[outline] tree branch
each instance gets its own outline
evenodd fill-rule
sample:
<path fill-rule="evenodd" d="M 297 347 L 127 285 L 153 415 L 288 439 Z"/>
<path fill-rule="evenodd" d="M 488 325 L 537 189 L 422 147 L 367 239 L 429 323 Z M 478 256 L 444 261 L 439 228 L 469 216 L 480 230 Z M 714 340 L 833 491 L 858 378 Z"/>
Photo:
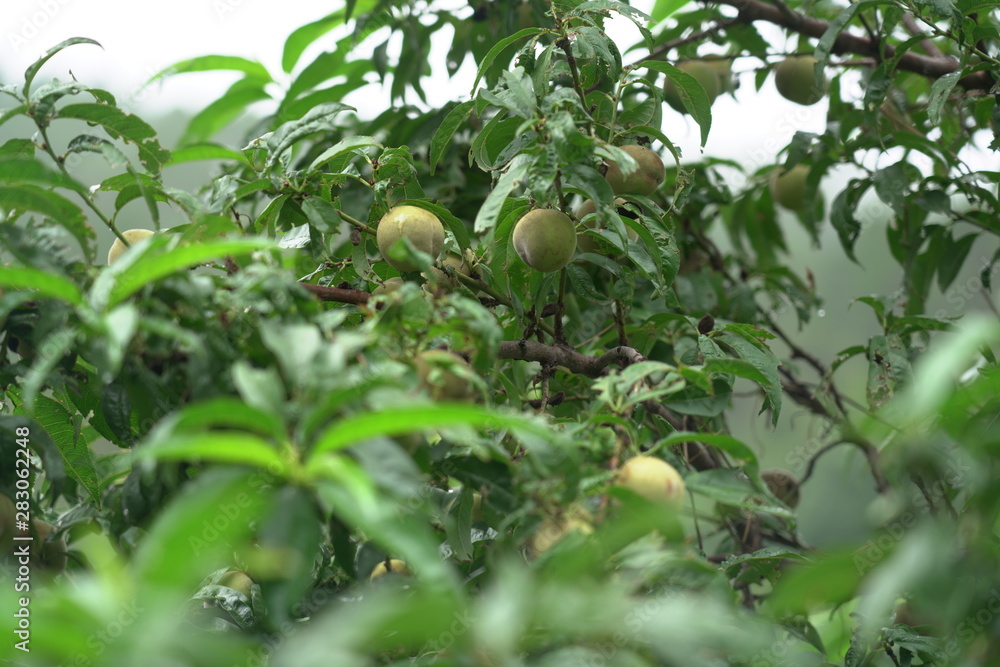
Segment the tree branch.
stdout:
<path fill-rule="evenodd" d="M 619 346 L 608 351 L 596 358 L 584 355 L 571 348 L 557 345 L 546 345 L 532 340 L 521 340 L 517 341 L 501 341 L 498 358 L 540 362 L 549 365 L 563 366 L 573 373 L 595 378 L 602 376 L 609 365 L 617 362 L 636 363 L 645 359 L 638 351 L 631 347 Z"/>
<path fill-rule="evenodd" d="M 735 7 L 744 21 L 765 21 L 813 38 L 821 38 L 830 26 L 828 22 L 812 18 L 797 12 L 786 13 L 776 6 L 757 0 L 710 0 L 716 4 Z M 948 56 L 937 57 L 908 51 L 901 56 L 897 64 L 898 69 L 914 72 L 935 79 L 958 70 L 958 60 Z M 880 57 L 880 41 L 842 31 L 833 42 L 832 53 L 850 53 L 874 57 Z M 968 90 L 989 90 L 993 83 L 988 72 L 982 71 L 960 79 L 959 85 Z M 893 58 L 896 49 L 888 44 L 883 46 L 885 58 Z"/>
<path fill-rule="evenodd" d="M 874 479 L 877 493 L 884 494 L 890 490 L 890 486 L 880 466 L 878 450 L 870 443 L 860 438 L 852 436 L 848 436 L 821 447 L 810 459 L 805 472 L 799 482 L 800 487 L 812 474 L 820 456 L 842 444 L 852 444 L 858 447 L 864 452 Z"/>
<path fill-rule="evenodd" d="M 300 282 L 300 285 L 323 301 L 338 302 L 358 305 L 367 303 L 370 297 L 370 293 L 358 290 L 334 287 L 322 286 L 310 283 Z"/>
<path fill-rule="evenodd" d="M 618 346 L 597 357 L 584 355 L 568 347 L 556 345 L 547 345 L 531 340 L 501 341 L 498 355 L 499 359 L 514 359 L 528 361 L 535 361 L 552 366 L 561 366 L 574 373 L 596 378 L 602 376 L 608 366 L 617 363 L 630 364 L 645 361 L 645 357 L 635 349 L 627 346 Z M 723 463 L 714 456 L 712 449 L 696 442 L 681 443 L 676 448 L 682 451 L 687 462 L 695 469 L 701 471 L 723 467 Z M 655 400 L 648 400 L 641 403 L 649 413 L 659 415 L 678 432 L 687 430 L 682 422 L 666 408 Z"/>

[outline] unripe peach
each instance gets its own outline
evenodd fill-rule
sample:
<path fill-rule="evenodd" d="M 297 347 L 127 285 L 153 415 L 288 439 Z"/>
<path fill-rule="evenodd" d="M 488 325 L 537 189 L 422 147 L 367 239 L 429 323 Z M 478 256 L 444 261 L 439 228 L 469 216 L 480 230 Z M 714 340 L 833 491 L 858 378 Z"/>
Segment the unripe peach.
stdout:
<path fill-rule="evenodd" d="M 649 148 L 637 145 L 627 145 L 619 147 L 637 162 L 638 169 L 625 177 L 616 161 L 608 161 L 605 177 L 615 194 L 626 194 L 649 195 L 656 191 L 665 178 L 665 169 L 661 158 Z M 713 72 L 713 81 L 715 76 Z"/>
<path fill-rule="evenodd" d="M 584 221 L 587 216 L 596 213 L 596 203 L 592 200 L 586 200 L 575 212 L 577 219 L 584 223 L 589 229 L 605 229 L 609 226 L 601 220 L 599 215 Z M 577 248 L 582 252 L 588 253 L 600 252 L 600 245 L 593 236 L 584 232 L 578 232 L 577 237 Z M 616 198 L 614 202 L 621 214 L 628 214 L 623 206 L 626 202 L 621 198 Z M 627 227 L 627 237 L 633 241 L 638 240 L 638 235 L 632 228 Z"/>
<path fill-rule="evenodd" d="M 444 350 L 427 350 L 418 354 L 414 360 L 417 372 L 423 387 L 427 389 L 433 399 L 448 401 L 473 400 L 478 396 L 475 387 L 466 376 L 454 371 L 457 366 L 472 372 L 467 361 L 455 354 Z"/>
<path fill-rule="evenodd" d="M 772 170 L 769 182 L 770 191 L 775 202 L 787 209 L 794 211 L 802 210 L 806 205 L 805 197 L 806 183 L 810 170 L 809 166 L 801 163 L 786 171 L 783 167 L 779 166 Z"/>
<path fill-rule="evenodd" d="M 588 535 L 593 533 L 592 516 L 587 510 L 579 506 L 573 506 L 569 511 L 556 518 L 548 517 L 537 528 L 529 543 L 529 550 L 532 555 L 537 556 L 547 551 L 553 546 L 572 532 L 576 532 L 582 535 Z"/>
<path fill-rule="evenodd" d="M 145 229 L 132 229 L 122 232 L 122 235 L 130 245 L 126 246 L 119 238 L 115 239 L 108 253 L 108 265 L 112 264 L 132 245 L 143 239 L 153 235 L 153 231 Z"/>
<path fill-rule="evenodd" d="M 615 483 L 653 502 L 677 506 L 683 502 L 685 491 L 685 482 L 676 469 L 668 463 L 660 459 L 649 456 L 637 456 L 628 460 L 621 466 L 615 479 Z"/>
<path fill-rule="evenodd" d="M 246 573 L 238 570 L 231 570 L 223 575 L 218 582 L 218 585 L 234 589 L 249 598 L 251 597 L 252 589 L 254 582 Z"/>
<path fill-rule="evenodd" d="M 824 97 L 826 83 L 825 76 L 821 76 L 818 81 L 815 75 L 815 67 L 817 60 L 811 56 L 790 56 L 783 61 L 774 68 L 775 84 L 778 91 L 785 98 L 798 104 L 808 106 L 816 103 Z"/>
<path fill-rule="evenodd" d="M 373 569 L 370 575 L 370 582 L 384 576 L 390 572 L 403 576 L 413 576 L 405 561 L 398 559 L 389 559 L 388 564 L 384 560 L 378 563 Z"/>
<path fill-rule="evenodd" d="M 391 266 L 400 271 L 415 271 L 420 267 L 408 261 L 391 259 L 389 255 L 390 248 L 405 237 L 418 250 L 431 256 L 432 260 L 437 258 L 443 248 L 444 240 L 444 229 L 442 223 L 433 213 L 415 206 L 404 205 L 392 208 L 380 219 L 376 232 L 376 241 L 381 254 Z"/>
<path fill-rule="evenodd" d="M 568 264 L 576 250 L 576 233 L 573 221 L 565 214 L 555 209 L 535 209 L 524 215 L 515 225 L 512 236 L 513 245 L 520 258 L 530 267 L 544 273 L 557 271 Z"/>

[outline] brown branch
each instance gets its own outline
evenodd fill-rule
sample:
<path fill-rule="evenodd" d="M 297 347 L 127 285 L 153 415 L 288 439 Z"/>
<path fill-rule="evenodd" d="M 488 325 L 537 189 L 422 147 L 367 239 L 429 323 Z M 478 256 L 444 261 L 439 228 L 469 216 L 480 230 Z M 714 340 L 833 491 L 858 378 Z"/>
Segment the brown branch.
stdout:
<path fill-rule="evenodd" d="M 796 344 L 778 325 L 774 318 L 765 313 L 764 317 L 770 329 L 790 348 L 793 359 L 803 359 L 819 373 L 821 379 L 827 377 L 827 369 L 817 358 Z M 830 393 L 838 409 L 846 416 L 847 412 L 838 391 L 831 381 L 829 388 Z M 783 374 L 791 381 L 801 385 L 788 370 L 783 370 Z M 827 416 L 831 416 L 824 407 L 823 412 Z"/>
<path fill-rule="evenodd" d="M 841 439 L 828 444 L 819 449 L 810 459 L 805 472 L 799 481 L 800 487 L 812 474 L 820 456 L 842 444 L 852 444 L 860 448 L 866 455 L 876 486 L 876 490 L 880 495 L 890 491 L 890 486 L 881 469 L 879 462 L 879 452 L 872 444 L 857 437 L 845 437 Z"/>
<path fill-rule="evenodd" d="M 780 366 L 779 371 L 787 378 L 781 382 L 782 389 L 794 402 L 806 408 L 812 412 L 818 415 L 832 420 L 834 417 L 825 406 L 816 399 L 806 386 L 790 375 L 784 367 Z"/>
<path fill-rule="evenodd" d="M 359 305 L 366 303 L 372 294 L 360 290 L 323 286 L 301 282 L 300 285 L 323 301 L 345 303 Z"/>
<path fill-rule="evenodd" d="M 596 378 L 602 376 L 610 364 L 621 363 L 626 365 L 647 360 L 644 356 L 632 347 L 618 346 L 597 357 L 584 355 L 568 347 L 555 345 L 547 345 L 531 340 L 501 341 L 497 358 L 536 361 L 549 366 L 561 366 L 574 373 Z M 723 467 L 723 463 L 714 456 L 712 450 L 698 442 L 690 442 L 677 446 L 686 452 L 685 458 L 693 468 L 700 471 Z M 687 430 L 682 422 L 666 408 L 656 401 L 648 400 L 641 403 L 646 410 L 661 417 L 677 431 Z"/>
<path fill-rule="evenodd" d="M 518 341 L 501 341 L 498 358 L 540 362 L 544 364 L 564 367 L 573 373 L 595 378 L 602 376 L 609 365 L 619 362 L 629 364 L 644 361 L 645 357 L 632 347 L 619 346 L 608 351 L 596 358 L 584 355 L 569 347 L 554 345 L 546 345 L 532 340 L 520 340 Z"/>
<path fill-rule="evenodd" d="M 830 23 L 795 12 L 788 15 L 778 7 L 759 0 L 710 0 L 715 3 L 735 7 L 743 21 L 765 21 L 809 37 L 821 38 L 829 27 Z M 908 51 L 901 56 L 896 64 L 898 69 L 914 72 L 935 79 L 958 70 L 959 64 L 956 59 L 946 56 L 936 57 Z M 832 53 L 849 53 L 873 57 L 880 57 L 880 41 L 846 32 L 840 32 L 832 46 Z M 968 90 L 989 90 L 993 82 L 988 72 L 983 71 L 961 78 L 959 85 Z M 895 48 L 887 43 L 884 47 L 885 58 L 894 58 Z"/>

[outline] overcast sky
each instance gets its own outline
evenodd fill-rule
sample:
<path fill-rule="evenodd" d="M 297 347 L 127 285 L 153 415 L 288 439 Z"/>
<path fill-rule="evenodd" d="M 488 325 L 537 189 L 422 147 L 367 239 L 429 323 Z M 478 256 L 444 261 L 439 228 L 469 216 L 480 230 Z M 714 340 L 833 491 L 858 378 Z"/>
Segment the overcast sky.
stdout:
<path fill-rule="evenodd" d="M 280 72 L 279 61 L 285 37 L 295 28 L 323 16 L 336 6 L 329 1 L 299 0 L 283 4 L 258 0 L 175 0 L 170 3 L 139 3 L 134 0 L 3 0 L 4 32 L 0 73 L 6 82 L 19 82 L 25 68 L 50 46 L 75 35 L 98 40 L 105 49 L 87 45 L 75 46 L 52 60 L 42 72 L 42 79 L 67 78 L 69 70 L 83 83 L 109 88 L 122 101 L 128 101 L 151 75 L 180 60 L 210 53 L 237 55 L 261 60 L 272 72 Z M 712 111 L 717 117 L 706 152 L 760 165 L 770 162 L 797 129 L 824 131 L 825 102 L 809 107 L 800 107 L 778 97 L 769 82 L 760 93 L 754 93 L 752 75 L 747 75 L 739 92 L 739 103 L 728 96 L 719 99 Z M 140 110 L 182 108 L 195 109 L 218 97 L 233 80 L 234 74 L 199 73 L 180 76 L 144 92 L 136 101 Z M 664 131 L 682 147 L 686 159 L 695 159 L 699 153 L 697 126 L 689 119 L 666 109 Z M 467 99 L 472 73 L 468 61 L 465 70 L 451 80 L 444 77 L 424 88 L 431 91 L 448 91 L 447 99 Z M 639 40 L 629 22 L 621 20 L 610 32 L 623 47 Z M 389 101 L 367 89 L 363 99 L 347 101 L 384 108 Z M 639 1 L 633 4 L 648 11 L 652 0 Z M 720 122 L 726 117 L 739 117 L 740 123 Z M 464 0 L 457 5 L 471 12 Z M 322 41 L 311 53 L 316 54 L 323 46 Z"/>
<path fill-rule="evenodd" d="M 177 0 L 167 3 L 140 3 L 133 0 L 1 0 L 3 44 L 0 49 L 0 78 L 5 83 L 21 82 L 24 69 L 48 48 L 72 36 L 90 37 L 102 43 L 103 50 L 91 45 L 76 45 L 49 61 L 40 79 L 68 78 L 70 68 L 79 81 L 111 90 L 123 105 L 135 105 L 140 113 L 183 108 L 194 111 L 220 96 L 237 76 L 233 73 L 202 73 L 177 76 L 143 91 L 137 98 L 136 93 L 153 74 L 182 59 L 209 54 L 239 55 L 261 61 L 280 81 L 280 57 L 285 38 L 292 30 L 335 10 L 337 0 L 297 0 L 283 3 L 261 0 Z M 825 132 L 827 100 L 806 108 L 780 98 L 770 76 L 760 91 L 754 90 L 753 68 L 761 66 L 758 60 L 746 58 L 736 61 L 735 70 L 744 72 L 735 98 L 725 94 L 713 104 L 713 128 L 703 153 L 737 160 L 750 170 L 773 163 L 797 130 L 819 133 Z M 452 80 L 443 73 L 444 54 L 451 40 L 438 38 L 431 59 L 440 75 L 423 87 L 437 96 L 432 104 L 468 98 L 474 71 L 470 58 Z M 696 123 L 666 107 L 662 130 L 681 147 L 685 160 L 696 160 L 702 154 Z M 388 106 L 389 97 L 368 86 L 361 95 L 346 99 L 369 118 Z M 629 21 L 618 18 L 607 30 L 623 49 L 640 39 Z M 779 48 L 794 44 L 772 26 L 757 23 L 758 29 Z M 330 36 L 317 42 L 299 61 L 305 64 L 333 42 Z M 846 93 L 860 96 L 859 73 L 852 73 L 842 87 Z M 872 166 L 884 166 L 899 159 L 899 155 L 870 156 Z M 441 0 L 454 3 L 458 12 L 471 13 L 467 0 Z M 966 154 L 972 165 L 985 165 L 986 155 Z M 648 12 L 654 0 L 636 0 L 633 5 Z"/>

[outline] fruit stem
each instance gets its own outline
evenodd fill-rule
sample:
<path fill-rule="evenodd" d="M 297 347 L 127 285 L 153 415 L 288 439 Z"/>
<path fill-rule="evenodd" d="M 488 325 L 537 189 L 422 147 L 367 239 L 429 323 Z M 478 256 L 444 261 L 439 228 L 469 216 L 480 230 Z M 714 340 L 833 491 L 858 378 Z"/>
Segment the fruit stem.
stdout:
<path fill-rule="evenodd" d="M 557 298 L 557 309 L 555 315 L 553 316 L 554 328 L 553 338 L 557 344 L 566 343 L 565 336 L 562 324 L 562 317 L 568 272 L 565 266 L 560 271 L 559 284 Z"/>
<path fill-rule="evenodd" d="M 613 299 L 613 311 L 618 338 L 618 346 L 630 346 L 626 329 L 623 302 L 619 299 Z"/>
<path fill-rule="evenodd" d="M 573 83 L 573 87 L 581 101 L 582 109 L 588 120 L 587 122 L 588 132 L 593 135 L 593 121 L 588 106 L 586 95 L 581 83 L 579 72 L 575 58 L 572 52 L 572 47 L 564 25 L 559 25 L 562 33 L 561 37 L 555 44 L 562 49 L 566 57 Z"/>
<path fill-rule="evenodd" d="M 345 221 L 363 231 L 372 235 L 376 235 L 376 230 L 368 225 L 356 219 L 337 208 L 338 215 Z"/>

